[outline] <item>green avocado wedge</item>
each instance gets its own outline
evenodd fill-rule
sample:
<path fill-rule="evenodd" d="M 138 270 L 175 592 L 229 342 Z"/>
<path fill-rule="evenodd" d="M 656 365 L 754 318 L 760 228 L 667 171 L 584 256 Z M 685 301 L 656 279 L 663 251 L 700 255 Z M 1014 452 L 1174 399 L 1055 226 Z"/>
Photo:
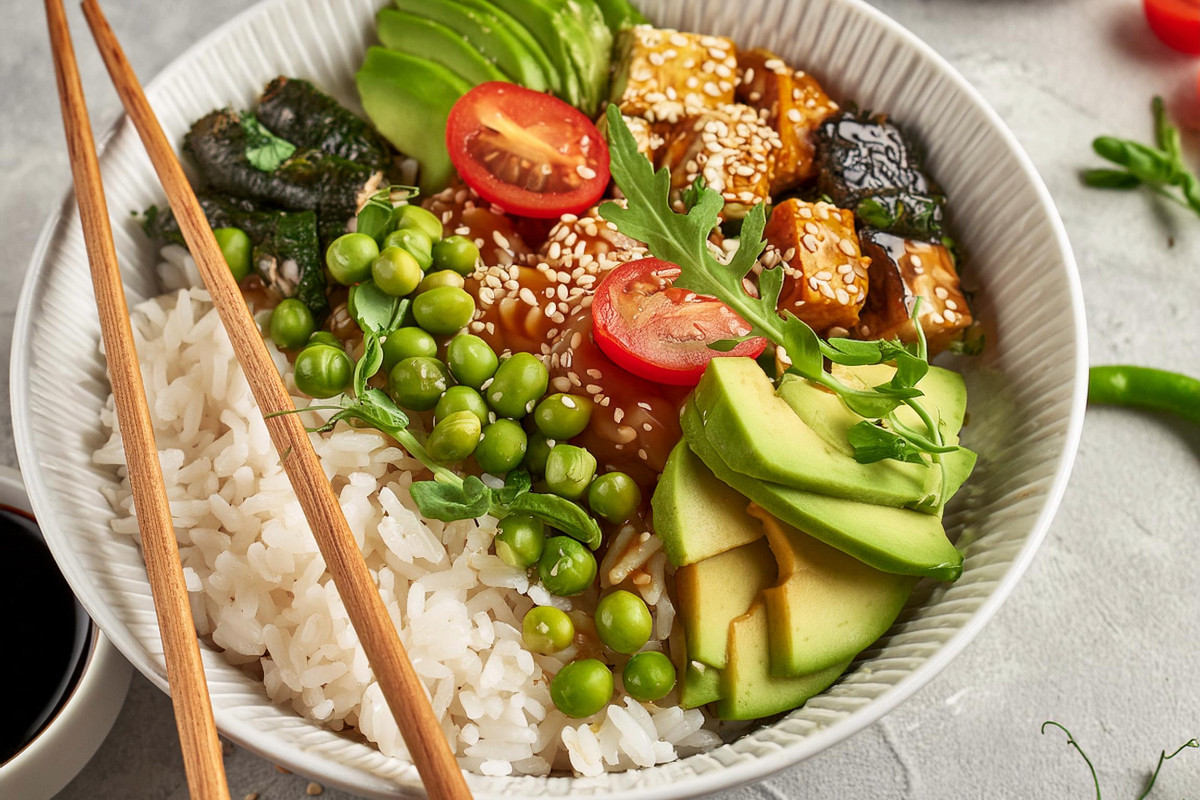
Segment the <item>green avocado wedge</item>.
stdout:
<path fill-rule="evenodd" d="M 686 444 L 681 442 L 677 447 L 688 446 L 718 478 L 783 521 L 881 571 L 906 575 L 925 576 L 944 581 L 955 581 L 962 573 L 962 555 L 947 538 L 939 517 L 906 509 L 877 505 L 809 492 L 747 476 L 731 468 L 708 438 L 703 420 L 695 406 L 694 397 L 685 404 L 681 419 Z"/>
<path fill-rule="evenodd" d="M 427 18 L 384 7 L 377 15 L 377 33 L 382 44 L 390 49 L 439 64 L 452 71 L 472 85 L 493 81 L 512 82 L 511 78 L 483 55 L 459 33 L 445 25 Z"/>
<path fill-rule="evenodd" d="M 594 87 L 584 80 L 584 75 L 576 65 L 593 56 L 592 46 L 580 21 L 567 15 L 564 10 L 566 0 L 490 0 L 494 6 L 507 13 L 528 29 L 550 57 L 563 82 L 560 98 L 591 115 L 589 109 L 598 102 Z"/>
<path fill-rule="evenodd" d="M 747 358 L 725 357 L 711 360 L 693 395 L 692 402 L 699 411 L 711 441 L 737 444 L 722 448 L 722 458 L 734 470 L 751 477 L 809 491 L 881 505 L 915 508 L 933 514 L 942 505 L 942 470 L 935 465 L 905 463 L 893 460 L 862 464 L 838 448 L 830 445 L 776 394 L 774 385 L 755 361 Z M 840 400 L 830 395 L 829 399 L 840 407 Z"/>
<path fill-rule="evenodd" d="M 593 119 L 600 112 L 603 99 L 607 97 L 611 56 L 613 48 L 613 36 L 599 7 L 594 0 L 565 0 L 565 12 L 582 26 L 587 48 L 571 48 L 571 53 L 583 84 L 588 88 L 589 106 L 581 110 Z"/>
<path fill-rule="evenodd" d="M 522 45 L 538 64 L 547 79 L 549 91 L 562 98 L 565 90 L 565 78 L 559 73 L 559 68 L 538 40 L 526 26 L 507 12 L 495 5 L 489 0 L 448 0 L 456 8 L 469 9 L 484 15 L 487 19 L 493 19 Z M 423 5 L 425 0 L 419 0 Z"/>
<path fill-rule="evenodd" d="M 527 88 L 541 92 L 549 90 L 552 85 L 540 61 L 521 38 L 492 11 L 484 11 L 457 4 L 449 0 L 395 0 L 395 5 L 401 12 L 424 17 L 449 28 L 459 35 L 473 48 L 515 82 Z"/>
<path fill-rule="evenodd" d="M 669 560 L 677 568 L 708 559 L 761 538 L 763 533 L 761 524 L 746 513 L 746 498 L 714 476 L 687 446 L 675 448 L 669 456 L 652 497 L 654 526 Z"/>
<path fill-rule="evenodd" d="M 720 670 L 691 659 L 687 655 L 686 635 L 677 619 L 676 623 L 670 635 L 668 644 L 672 661 L 676 668 L 680 705 L 684 709 L 699 707 L 718 700 L 721 696 L 720 683 Z"/>
<path fill-rule="evenodd" d="M 725 720 L 749 720 L 769 716 L 796 708 L 834 683 L 850 664 L 849 660 L 818 672 L 794 677 L 779 677 L 771 674 L 769 667 L 769 628 L 766 608 L 761 599 L 744 615 L 733 621 L 729 629 L 728 666 L 719 672 L 721 697 L 717 703 L 718 716 Z"/>
<path fill-rule="evenodd" d="M 687 565 L 676 571 L 675 582 L 678 598 L 678 612 L 685 632 L 688 658 L 718 668 L 726 667 L 728 630 L 731 621 L 746 612 L 763 591 L 776 582 L 777 567 L 767 540 L 761 539 L 727 551 L 711 558 Z"/>
<path fill-rule="evenodd" d="M 419 181 L 420 191 L 428 197 L 445 187 L 454 172 L 446 147 L 444 133 L 447 117 L 452 106 L 470 87 L 469 83 L 448 69 L 430 61 L 378 47 L 371 47 L 355 79 L 363 108 L 379 132 L 403 153 L 417 160 L 420 164 Z"/>
<path fill-rule="evenodd" d="M 779 583 L 763 591 L 769 621 L 772 674 L 794 676 L 818 672 L 853 658 L 887 631 L 903 607 L 918 579 L 879 571 L 823 543 L 766 513 L 761 507 L 752 507 L 750 513 L 761 520 L 779 572 Z"/>
<path fill-rule="evenodd" d="M 647 19 L 627 0 L 595 0 L 596 4 L 600 9 L 606 24 L 614 36 L 623 28 L 647 23 Z"/>

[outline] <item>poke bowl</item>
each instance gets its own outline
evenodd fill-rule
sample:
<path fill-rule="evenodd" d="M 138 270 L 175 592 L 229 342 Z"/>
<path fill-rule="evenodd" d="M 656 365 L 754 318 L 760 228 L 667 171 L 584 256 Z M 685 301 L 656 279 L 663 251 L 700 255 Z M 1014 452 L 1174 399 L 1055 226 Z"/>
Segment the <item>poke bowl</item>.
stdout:
<path fill-rule="evenodd" d="M 1070 247 L 1046 190 L 1012 135 L 964 80 L 914 36 L 858 0 L 638 3 L 653 28 L 620 29 L 605 43 L 621 113 L 606 115 L 585 68 L 555 91 L 592 117 L 609 143 L 602 171 L 580 163 L 571 187 L 613 173 L 624 203 L 539 214 L 476 184 L 446 138 L 466 97 L 495 84 L 430 70 L 384 87 L 430 116 L 391 112 L 370 82 L 409 48 L 430 55 L 429 33 L 413 22 L 388 31 L 378 3 L 267 0 L 202 39 L 148 85 L 148 97 L 200 186 L 223 188 L 205 149 L 230 130 L 258 174 L 287 168 L 303 135 L 326 137 L 342 105 L 369 118 L 406 156 L 393 183 L 419 183 L 445 237 L 474 247 L 466 269 L 434 250 L 419 289 L 387 290 L 396 272 L 376 272 L 411 207 L 372 172 L 355 192 L 370 199 L 336 221 L 307 212 L 323 288 L 307 300 L 303 261 L 255 242 L 244 293 L 311 428 L 315 445 L 476 796 L 684 797 L 749 782 L 817 753 L 874 722 L 930 680 L 985 626 L 1030 562 L 1054 515 L 1076 450 L 1086 389 L 1083 306 Z M 110 206 L 218 727 L 232 740 L 287 768 L 368 797 L 419 794 L 421 785 L 330 581 L 205 292 L 189 286 L 190 257 L 171 240 L 169 213 L 133 216 L 162 203 L 162 192 L 131 125 L 118 122 L 100 154 Z M 165 668 L 120 452 L 77 216 L 69 199 L 45 228 L 21 297 L 13 349 L 13 415 L 24 476 L 47 542 L 85 609 L 136 668 L 165 690 Z M 761 359 L 738 358 L 783 318 L 709 338 L 691 386 L 663 387 L 601 339 L 600 306 L 610 278 L 652 256 L 670 260 L 647 223 L 682 231 L 689 208 L 710 242 L 668 278 L 695 291 L 699 274 L 733 262 L 752 268 L 737 299 L 712 291 L 750 320 L 761 299 L 791 298 L 793 313 L 826 339 L 808 374 L 796 338 Z M 882 598 L 856 646 L 837 640 L 816 656 L 782 620 L 820 584 L 821 565 L 840 559 Z M 846 406 L 889 385 L 908 400 L 918 379 L 936 413 L 904 418 L 856 411 L 872 445 L 923 449 L 907 463 L 837 450 Z M 735 554 L 772 569 L 712 637 L 697 623 L 728 585 L 698 575 Z M 907 183 L 886 194 L 842 194 L 865 142 L 882 141 Z M 663 113 L 674 89 L 638 108 L 637 87 L 657 80 L 651 64 L 726 105 L 698 115 Z M 343 413 L 355 395 L 394 399 L 415 430 L 347 426 Z M 387 370 L 373 385 L 344 373 L 327 392 L 300 363 L 318 349 L 325 365 L 363 363 L 374 346 Z M 676 689 L 638 697 L 626 655 L 668 654 Z M 267 109 L 288 88 L 318 86 L 319 132 L 280 133 L 306 116 Z M 525 458 L 493 470 L 482 457 L 487 430 L 511 418 Z M 503 526 L 524 496 L 529 516 L 561 531 L 527 554 Z M 892 285 L 882 267 L 935 281 L 920 302 L 902 292 L 890 312 L 867 285 Z M 608 684 L 604 703 L 556 689 L 559 677 L 588 662 Z M 478 377 L 447 348 L 469 332 L 490 355 L 516 353 Z M 643 637 L 606 621 L 597 605 L 619 594 L 648 616 Z M 384 202 L 389 212 L 363 275 L 341 241 L 372 239 L 366 208 Z M 570 561 L 581 540 L 596 552 L 585 582 L 569 588 L 542 548 Z M 724 178 L 706 168 L 735 160 L 704 136 L 742 136 L 742 128 L 766 131 Z M 592 474 L 641 486 L 631 510 L 606 513 Z M 556 609 L 574 635 L 556 645 L 529 634 L 533 609 Z M 787 110 L 754 106 L 767 72 L 807 100 Z M 326 340 L 288 331 L 280 295 L 325 321 Z M 552 435 L 548 402 L 589 408 L 583 428 Z M 412 328 L 441 343 L 428 355 L 388 352 L 393 334 Z M 521 350 L 545 375 L 527 400 L 511 379 Z M 470 314 L 452 325 L 424 298 L 472 295 Z M 733 190 L 741 178 L 773 185 L 788 152 L 795 174 L 768 197 Z M 794 455 L 774 424 L 796 427 L 829 456 Z M 672 172 L 652 213 L 645 148 Z M 216 221 L 267 213 L 238 203 L 207 211 L 215 229 L 252 229 Z M 442 375 L 433 395 L 396 373 L 420 362 Z M 537 129 L 560 112 L 535 105 L 513 114 L 519 129 Z M 457 417 L 475 432 L 461 455 L 438 429 Z M 438 408 L 452 383 L 488 405 Z M 510 1 L 471 0 L 472 14 L 520 15 Z M 906 338 L 865 361 L 853 340 Z M 769 131 L 813 115 L 803 137 L 788 141 Z M 924 363 L 928 348 L 945 351 L 901 388 L 903 364 Z M 785 568 L 817 578 L 787 600 Z M 717 531 L 706 540 L 680 539 L 671 527 Z M 576 248 L 586 238 L 607 240 L 602 258 Z M 461 58 L 484 78 L 500 61 Z M 610 381 L 614 362 L 635 376 L 621 389 Z M 829 270 L 804 262 L 829 242 Z M 852 317 L 811 316 L 836 305 L 855 308 Z M 601 418 L 621 436 L 587 438 Z M 754 423 L 756 409 L 769 407 L 771 424 Z M 765 234 L 762 254 L 741 250 Z M 473 457 L 479 469 L 442 466 Z M 453 112 L 437 92 L 453 88 Z M 850 523 L 829 521 L 853 505 Z M 591 76 L 608 83 L 608 62 Z"/>

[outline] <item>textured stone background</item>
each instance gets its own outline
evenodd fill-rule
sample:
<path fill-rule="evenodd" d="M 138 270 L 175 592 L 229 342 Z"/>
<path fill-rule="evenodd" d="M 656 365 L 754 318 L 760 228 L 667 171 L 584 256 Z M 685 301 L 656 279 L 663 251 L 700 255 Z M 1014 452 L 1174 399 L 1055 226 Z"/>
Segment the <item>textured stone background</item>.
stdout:
<path fill-rule="evenodd" d="M 886 719 L 835 748 L 757 785 L 714 796 L 726 800 L 810 797 L 855 798 L 1094 797 L 1087 769 L 1057 733 L 1039 737 L 1039 724 L 1053 718 L 1069 726 L 1095 762 L 1107 798 L 1137 797 L 1162 747 L 1171 749 L 1200 732 L 1196 667 L 1200 638 L 1200 587 L 1194 566 L 1200 541 L 1200 429 L 1149 416 L 1101 408 L 1089 412 L 1075 470 L 1061 510 L 1036 561 L 992 623 L 940 677 Z M 1200 166 L 1200 112 L 1194 98 L 1199 62 L 1167 51 L 1145 29 L 1136 0 L 874 0 L 875 4 L 929 42 L 984 94 L 1027 149 L 1059 206 L 1077 255 L 1087 304 L 1092 363 L 1135 362 L 1200 373 L 1200 219 L 1148 195 L 1108 194 L 1080 187 L 1075 171 L 1093 162 L 1088 142 L 1100 133 L 1150 137 L 1149 98 L 1161 92 L 1194 126 L 1186 142 L 1192 166 Z M 6 364 L 18 288 L 37 233 L 70 181 L 40 4 L 2 0 L 14 13 L 0 29 L 0 352 Z M 60 798 L 183 798 L 187 797 L 168 699 L 138 675 L 110 738 Z M 153 76 L 182 49 L 243 7 L 241 0 L 108 0 L 107 10 L 141 76 Z M 234 799 L 256 791 L 264 798 L 304 798 L 308 779 L 283 773 L 239 747 L 226 760 Z M 96 129 L 105 130 L 119 107 L 73 3 L 69 3 Z M 1177 798 L 1200 792 L 1200 753 L 1188 752 L 1167 764 L 1152 797 Z M 11 425 L 0 421 L 0 461 L 15 465 Z M 0 392 L 8 396 L 6 368 L 0 372 Z M 325 798 L 349 797 L 329 789 Z"/>

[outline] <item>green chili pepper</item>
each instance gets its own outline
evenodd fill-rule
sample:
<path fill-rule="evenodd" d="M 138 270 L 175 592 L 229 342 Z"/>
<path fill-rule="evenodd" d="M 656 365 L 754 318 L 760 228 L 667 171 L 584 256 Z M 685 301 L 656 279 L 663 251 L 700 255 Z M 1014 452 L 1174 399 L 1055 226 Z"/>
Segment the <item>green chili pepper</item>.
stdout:
<path fill-rule="evenodd" d="M 1187 421 L 1200 424 L 1200 380 L 1181 374 L 1153 368 L 1124 365 L 1091 367 L 1089 378 L 1089 403 L 1118 405 L 1171 413 Z"/>

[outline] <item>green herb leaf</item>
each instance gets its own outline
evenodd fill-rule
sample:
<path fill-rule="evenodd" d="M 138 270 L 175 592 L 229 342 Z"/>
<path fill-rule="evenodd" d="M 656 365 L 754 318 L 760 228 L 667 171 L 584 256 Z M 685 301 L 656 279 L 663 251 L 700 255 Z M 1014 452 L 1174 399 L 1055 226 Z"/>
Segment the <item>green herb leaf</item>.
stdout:
<path fill-rule="evenodd" d="M 395 206 L 400 203 L 417 197 L 420 190 L 416 187 L 396 184 L 390 186 L 373 194 L 359 211 L 356 220 L 356 231 L 372 236 L 380 245 L 392 229 L 392 217 Z"/>
<path fill-rule="evenodd" d="M 360 398 L 367 393 L 367 381 L 381 368 L 383 361 L 383 354 L 379 336 L 373 331 L 365 331 L 364 336 L 364 352 L 355 365 L 353 384 L 355 388 L 355 395 Z"/>
<path fill-rule="evenodd" d="M 1083 182 L 1088 186 L 1095 188 L 1124 190 L 1136 188 L 1142 184 L 1141 179 L 1125 170 L 1103 169 L 1089 169 L 1082 173 Z"/>
<path fill-rule="evenodd" d="M 246 147 L 245 154 L 250 164 L 255 168 L 264 172 L 273 172 L 296 152 L 296 146 L 270 132 L 257 118 L 252 112 L 244 112 L 240 118 L 241 125 L 246 137 Z"/>
<path fill-rule="evenodd" d="M 720 352 L 730 352 L 741 344 L 755 337 L 748 336 L 744 337 L 718 340 L 708 343 L 707 348 Z"/>
<path fill-rule="evenodd" d="M 396 315 L 400 299 L 386 293 L 371 280 L 368 280 L 351 287 L 347 308 L 353 318 L 364 332 L 371 332 L 381 335 L 387 335 Z"/>
<path fill-rule="evenodd" d="M 912 463 L 924 463 L 922 452 L 904 438 L 884 428 L 874 425 L 866 420 L 851 427 L 847 432 L 848 440 L 854 448 L 854 459 L 860 463 L 872 463 L 887 459 L 892 459 Z"/>
<path fill-rule="evenodd" d="M 410 494 L 424 517 L 448 522 L 465 519 L 473 519 L 488 513 L 491 506 L 491 491 L 477 476 L 469 475 L 459 483 L 442 482 L 437 480 L 414 482 L 410 487 Z"/>
<path fill-rule="evenodd" d="M 530 491 L 532 484 L 532 480 L 530 474 L 527 470 L 518 468 L 509 472 L 506 478 L 504 487 L 494 491 L 495 503 L 507 507 L 514 503 L 518 497 Z"/>
<path fill-rule="evenodd" d="M 576 503 L 556 495 L 529 492 L 517 496 L 508 506 L 509 512 L 529 514 L 538 518 L 547 524 L 578 540 L 594 551 L 602 542 L 602 533 L 596 521 Z"/>
<path fill-rule="evenodd" d="M 977 356 L 983 353 L 986 346 L 986 335 L 974 325 L 965 331 L 961 337 L 950 342 L 948 348 L 952 354 L 965 356 Z"/>

